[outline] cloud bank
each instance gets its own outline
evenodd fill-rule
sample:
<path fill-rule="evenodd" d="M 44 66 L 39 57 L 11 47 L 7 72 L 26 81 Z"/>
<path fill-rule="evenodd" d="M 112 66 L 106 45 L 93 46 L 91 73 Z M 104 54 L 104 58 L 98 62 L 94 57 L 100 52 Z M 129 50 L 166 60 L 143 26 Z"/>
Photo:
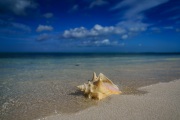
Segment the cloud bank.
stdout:
<path fill-rule="evenodd" d="M 63 38 L 66 39 L 81 41 L 80 47 L 81 46 L 124 46 L 124 44 L 122 44 L 122 40 L 124 40 L 128 39 L 132 36 L 138 33 L 146 31 L 149 25 L 144 23 L 139 20 L 140 21 L 124 21 L 120 22 L 116 25 L 112 26 L 103 26 L 98 24 L 94 25 L 91 29 L 86 29 L 88 28 L 82 27 L 72 28 L 68 30 L 65 30 L 62 35 Z"/>
<path fill-rule="evenodd" d="M 65 38 L 78 38 L 93 37 L 105 35 L 118 34 L 123 34 L 125 31 L 126 30 L 119 27 L 111 26 L 106 26 L 104 27 L 98 24 L 95 24 L 93 28 L 89 30 L 84 27 L 75 28 L 67 30 L 64 31 L 63 36 Z"/>
<path fill-rule="evenodd" d="M 95 38 L 99 37 L 100 38 L 104 36 L 105 36 L 109 37 L 114 35 L 119 36 L 120 36 L 119 39 L 127 39 L 129 35 L 127 34 L 129 34 L 146 31 L 146 30 L 149 25 L 141 22 L 142 21 L 135 21 L 137 22 L 131 21 L 122 21 L 124 22 L 119 22 L 117 25 L 113 26 L 102 26 L 98 24 L 94 25 L 94 27 L 88 30 L 88 29 L 84 27 L 74 28 L 69 29 L 64 31 L 62 36 L 67 39 L 79 39 L 88 37 Z"/>

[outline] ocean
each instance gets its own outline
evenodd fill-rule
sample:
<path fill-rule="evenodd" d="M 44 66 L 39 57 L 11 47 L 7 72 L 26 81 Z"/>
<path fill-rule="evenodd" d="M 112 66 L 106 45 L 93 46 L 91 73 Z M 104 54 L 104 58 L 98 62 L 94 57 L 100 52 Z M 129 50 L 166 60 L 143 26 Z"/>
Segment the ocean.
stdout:
<path fill-rule="evenodd" d="M 128 53 L 0 53 L 0 120 L 29 120 L 36 119 L 55 114 L 72 114 L 92 106 L 96 106 L 101 102 L 107 102 L 112 99 L 110 97 L 101 101 L 91 100 L 84 97 L 82 93 L 77 90 L 76 86 L 84 83 L 92 79 L 93 72 L 102 73 L 110 79 L 117 85 L 123 93 L 122 95 L 143 95 L 148 92 L 139 90 L 137 88 L 163 82 L 169 82 L 180 78 L 180 53 L 136 53 L 132 54 Z"/>

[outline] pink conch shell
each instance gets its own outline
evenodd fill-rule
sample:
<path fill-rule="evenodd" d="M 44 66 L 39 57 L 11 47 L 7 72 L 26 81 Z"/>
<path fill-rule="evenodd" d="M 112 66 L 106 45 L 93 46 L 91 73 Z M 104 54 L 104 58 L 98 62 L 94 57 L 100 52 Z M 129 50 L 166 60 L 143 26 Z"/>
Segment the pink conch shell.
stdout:
<path fill-rule="evenodd" d="M 94 72 L 92 81 L 87 82 L 89 83 L 85 83 L 82 85 L 76 86 L 82 91 L 83 91 L 86 96 L 88 96 L 88 98 L 98 99 L 99 100 L 104 98 L 110 95 L 115 94 L 119 94 L 122 92 L 118 90 L 120 89 L 110 80 L 104 75 L 101 72 L 98 77 L 97 77 L 95 72 Z"/>

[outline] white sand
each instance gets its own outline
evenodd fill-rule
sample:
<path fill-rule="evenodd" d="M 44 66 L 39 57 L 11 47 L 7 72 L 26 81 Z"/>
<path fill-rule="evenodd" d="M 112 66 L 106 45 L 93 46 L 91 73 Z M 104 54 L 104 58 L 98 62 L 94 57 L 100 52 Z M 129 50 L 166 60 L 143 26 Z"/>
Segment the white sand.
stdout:
<path fill-rule="evenodd" d="M 95 106 L 79 112 L 78 113 L 70 114 L 58 114 L 56 115 L 43 118 L 45 120 L 180 120 L 180 80 L 177 80 L 172 82 L 166 83 L 161 83 L 141 88 L 141 90 L 145 90 L 149 93 L 142 95 L 115 95 L 110 97 L 112 98 L 108 101 L 98 101 L 101 103 L 97 106 Z"/>

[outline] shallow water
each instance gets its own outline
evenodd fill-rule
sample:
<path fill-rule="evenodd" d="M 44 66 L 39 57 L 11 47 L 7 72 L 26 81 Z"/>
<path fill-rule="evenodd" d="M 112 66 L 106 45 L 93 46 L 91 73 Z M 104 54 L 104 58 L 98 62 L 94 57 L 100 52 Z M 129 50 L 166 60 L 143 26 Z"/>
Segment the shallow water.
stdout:
<path fill-rule="evenodd" d="M 101 72 L 103 73 L 116 84 L 118 85 L 123 94 L 143 94 L 147 91 L 138 91 L 137 88 L 161 82 L 168 82 L 180 78 L 180 54 L 110 54 L 0 54 L 0 119 L 3 120 L 15 119 L 20 120 L 30 120 L 54 114 L 61 113 L 73 113 L 84 109 L 94 105 L 98 105 L 98 101 L 92 100 L 87 99 L 83 97 L 82 93 L 77 91 L 76 86 L 83 83 L 92 78 L 92 73 L 95 72 L 98 74 Z M 104 99 L 109 100 L 110 98 Z"/>

